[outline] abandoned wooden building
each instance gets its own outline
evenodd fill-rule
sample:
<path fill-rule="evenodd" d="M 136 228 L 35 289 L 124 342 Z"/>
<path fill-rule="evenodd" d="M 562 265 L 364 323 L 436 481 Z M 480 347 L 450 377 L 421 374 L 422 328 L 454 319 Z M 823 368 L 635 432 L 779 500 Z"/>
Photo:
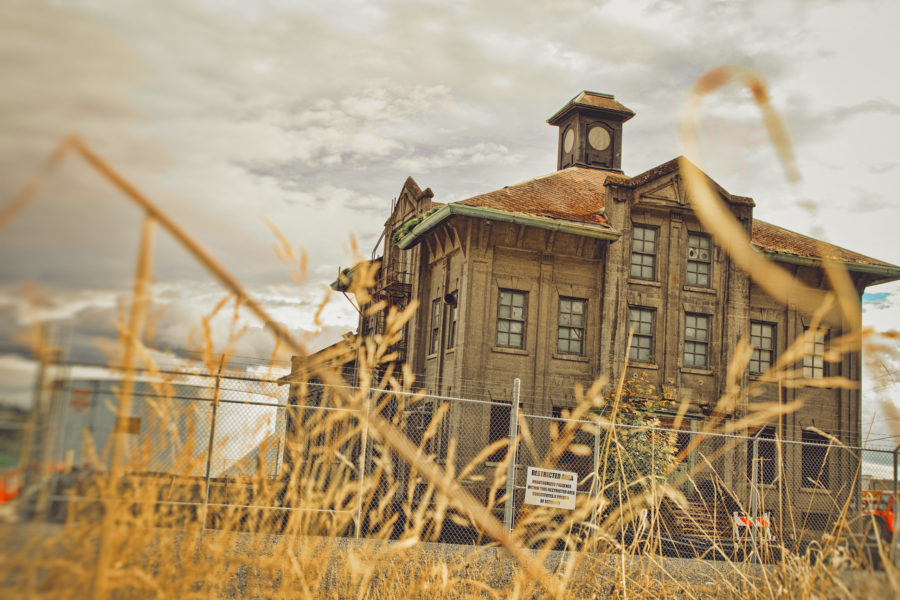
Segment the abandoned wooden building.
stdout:
<path fill-rule="evenodd" d="M 694 215 L 677 158 L 632 177 L 622 173 L 623 124 L 635 115 L 610 95 L 585 91 L 578 94 L 547 121 L 559 128 L 556 172 L 456 202 L 441 204 L 410 177 L 405 181 L 384 225 L 383 251 L 374 297 L 402 307 L 417 299 L 419 307 L 397 349 L 430 394 L 509 401 L 510 381 L 520 378 L 526 413 L 551 416 L 574 404 L 573 387 L 603 376 L 616 377 L 625 369 L 645 373 L 663 397 L 688 406 L 683 429 L 699 429 L 724 391 L 726 369 L 740 339 L 746 339 L 754 348 L 741 384 L 759 383 L 757 393 L 727 418 L 745 415 L 753 402 L 790 402 L 803 398 L 803 406 L 760 432 L 767 444 L 776 432 L 786 441 L 822 441 L 821 430 L 852 446 L 861 443 L 860 390 L 841 387 L 787 387 L 763 377 L 792 341 L 805 334 L 813 315 L 773 300 L 721 250 Z M 812 287 L 828 288 L 822 259 L 837 261 L 846 268 L 860 297 L 867 286 L 900 279 L 899 267 L 754 219 L 754 201 L 711 184 L 742 225 L 754 248 Z M 855 467 L 849 454 L 834 456 L 828 464 L 801 445 L 785 445 L 783 494 L 807 503 L 811 512 L 826 512 L 834 500 L 815 494 L 816 484 L 846 490 Z M 486 406 L 453 406 L 440 435 L 456 438 L 462 464 L 492 440 L 506 435 L 509 413 Z M 826 361 L 827 344 L 850 328 L 838 310 L 828 313 L 798 367 L 807 380 L 838 376 L 859 382 L 861 367 L 859 351 L 844 353 L 837 362 Z M 721 457 L 723 482 L 741 496 L 747 493 L 748 453 L 746 444 Z M 360 317 L 360 335 L 379 333 L 384 320 L 376 315 Z M 760 483 L 771 484 L 776 476 L 772 461 L 761 470 Z M 631 345 L 627 346 L 630 325 L 635 328 Z M 662 422 L 671 424 L 673 415 L 663 415 Z"/>

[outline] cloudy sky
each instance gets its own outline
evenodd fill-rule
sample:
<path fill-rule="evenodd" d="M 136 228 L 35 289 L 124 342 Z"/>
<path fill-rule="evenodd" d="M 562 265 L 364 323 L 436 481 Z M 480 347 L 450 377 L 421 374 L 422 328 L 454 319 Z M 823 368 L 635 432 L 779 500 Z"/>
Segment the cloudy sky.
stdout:
<path fill-rule="evenodd" d="M 544 121 L 582 88 L 610 93 L 638 114 L 626 124 L 622 168 L 632 176 L 682 153 L 677 133 L 678 112 L 694 80 L 709 68 L 726 63 L 752 67 L 766 76 L 774 103 L 791 131 L 803 179 L 798 185 L 786 183 L 746 93 L 729 89 L 705 103 L 702 167 L 729 191 L 755 198 L 757 217 L 900 265 L 896 231 L 900 215 L 900 87 L 894 63 L 900 6 L 894 1 L 653 2 L 636 0 L 536 2 L 419 2 L 194 0 L 141 2 L 7 0 L 0 11 L 0 201 L 6 202 L 26 183 L 62 136 L 75 132 L 177 220 L 259 296 L 281 321 L 316 350 L 356 324 L 353 309 L 340 295 L 330 300 L 319 328 L 311 319 L 339 265 L 351 263 L 350 235 L 369 253 L 392 201 L 408 174 L 435 191 L 436 201 L 454 201 L 554 170 L 556 131 Z M 25 211 L 0 233 L 0 374 L 7 402 L 27 399 L 28 363 L 14 334 L 34 318 L 50 317 L 76 324 L 68 335 L 73 359 L 104 360 L 103 343 L 131 284 L 140 214 L 84 164 L 70 156 Z M 183 348 L 223 293 L 165 234 L 158 235 L 155 254 L 155 343 L 160 349 Z M 865 304 L 865 323 L 883 330 L 900 328 L 900 285 L 871 288 Z M 295 246 L 307 249 L 310 268 L 306 281 L 297 285 L 271 247 L 277 241 L 266 222 L 274 222 Z M 267 355 L 272 345 L 257 324 L 248 319 L 249 330 L 237 351 L 248 363 Z M 22 283 L 37 283 L 46 306 L 37 312 L 27 306 Z"/>

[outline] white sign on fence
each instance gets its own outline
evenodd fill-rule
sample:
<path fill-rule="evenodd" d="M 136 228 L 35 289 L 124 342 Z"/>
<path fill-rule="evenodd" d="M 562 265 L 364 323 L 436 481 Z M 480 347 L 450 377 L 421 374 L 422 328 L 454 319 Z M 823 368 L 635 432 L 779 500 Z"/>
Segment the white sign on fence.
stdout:
<path fill-rule="evenodd" d="M 525 496 L 524 503 L 545 506 L 551 506 L 571 510 L 575 508 L 575 503 L 578 478 L 577 473 L 573 472 L 528 467 Z"/>

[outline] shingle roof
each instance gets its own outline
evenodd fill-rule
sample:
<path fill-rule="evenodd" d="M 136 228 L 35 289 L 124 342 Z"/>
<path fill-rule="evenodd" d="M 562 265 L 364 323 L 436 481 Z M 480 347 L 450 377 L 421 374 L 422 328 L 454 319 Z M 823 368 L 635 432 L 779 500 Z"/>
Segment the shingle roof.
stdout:
<path fill-rule="evenodd" d="M 754 219 L 752 225 L 752 243 L 763 251 L 781 253 L 806 258 L 823 259 L 830 259 L 849 264 L 867 265 L 879 267 L 900 268 L 888 263 L 806 236 L 760 220 Z"/>
<path fill-rule="evenodd" d="M 623 123 L 633 117 L 635 113 L 614 99 L 613 95 L 594 92 L 585 90 L 581 92 L 573 98 L 563 107 L 547 120 L 551 124 L 556 124 L 557 120 L 561 118 L 576 106 L 586 106 L 610 113 L 621 115 Z"/>
<path fill-rule="evenodd" d="M 574 104 L 580 104 L 597 108 L 619 112 L 627 113 L 633 116 L 635 113 L 617 101 L 613 95 L 587 91 L 585 90 L 574 97 L 571 102 Z"/>
<path fill-rule="evenodd" d="M 577 222 L 599 225 L 609 225 L 608 221 L 601 211 L 605 207 L 606 191 L 605 182 L 610 172 L 596 169 L 579 167 L 572 167 L 461 201 L 460 204 Z"/>
<path fill-rule="evenodd" d="M 470 206 L 572 222 L 612 227 L 604 213 L 608 184 L 622 185 L 631 188 L 637 187 L 676 169 L 678 159 L 674 159 L 631 178 L 619 173 L 584 167 L 571 167 L 455 203 Z M 752 226 L 752 243 L 762 251 L 812 259 L 827 258 L 854 265 L 900 269 L 894 265 L 755 219 Z M 720 190 L 737 203 L 753 203 L 752 199 L 728 194 L 725 190 Z"/>

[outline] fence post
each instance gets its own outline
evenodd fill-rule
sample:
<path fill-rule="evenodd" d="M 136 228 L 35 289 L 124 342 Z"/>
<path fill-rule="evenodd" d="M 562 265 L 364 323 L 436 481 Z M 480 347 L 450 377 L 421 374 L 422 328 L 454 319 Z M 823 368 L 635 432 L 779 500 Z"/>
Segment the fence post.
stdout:
<path fill-rule="evenodd" d="M 504 507 L 504 525 L 507 532 L 511 531 L 513 523 L 514 511 L 514 503 L 516 468 L 518 443 L 516 443 L 517 435 L 520 391 L 520 378 L 515 378 L 513 382 L 513 391 L 510 412 L 509 441 L 509 460 L 506 485 L 506 501 Z"/>
<path fill-rule="evenodd" d="M 223 353 L 220 357 L 217 373 L 215 377 L 213 402 L 211 418 L 210 433 L 205 473 L 205 496 L 202 513 L 201 529 L 205 528 L 207 519 L 210 489 L 211 462 L 214 449 L 216 427 L 217 411 L 219 403 L 221 375 L 225 358 Z"/>
<path fill-rule="evenodd" d="M 365 401 L 365 415 L 362 426 L 361 435 L 361 444 L 358 469 L 359 484 L 357 502 L 355 525 L 355 539 L 359 539 L 361 534 L 361 518 L 364 484 L 365 471 L 367 462 L 366 458 L 368 441 L 368 431 L 371 401 L 371 390 L 367 387 Z"/>
<path fill-rule="evenodd" d="M 900 452 L 900 445 L 894 448 L 893 457 L 893 496 L 890 506 L 891 506 L 893 525 L 893 531 L 891 539 L 892 561 L 895 567 L 897 565 L 898 553 L 898 537 L 898 524 L 900 520 L 898 513 L 898 452 Z"/>
<path fill-rule="evenodd" d="M 594 543 L 596 544 L 599 530 L 598 524 L 599 520 L 600 480 L 599 470 L 600 446 L 600 424 L 595 420 L 595 428 L 593 450 L 593 474 L 594 478 L 592 486 L 592 496 L 594 500 L 594 506 L 592 512 L 592 519 Z"/>
<path fill-rule="evenodd" d="M 757 529 L 758 499 L 759 465 L 758 447 L 759 437 L 763 430 L 761 429 L 753 438 L 751 478 L 750 515 L 751 519 L 750 534 L 751 543 L 753 547 L 754 561 L 759 561 L 756 533 Z"/>

